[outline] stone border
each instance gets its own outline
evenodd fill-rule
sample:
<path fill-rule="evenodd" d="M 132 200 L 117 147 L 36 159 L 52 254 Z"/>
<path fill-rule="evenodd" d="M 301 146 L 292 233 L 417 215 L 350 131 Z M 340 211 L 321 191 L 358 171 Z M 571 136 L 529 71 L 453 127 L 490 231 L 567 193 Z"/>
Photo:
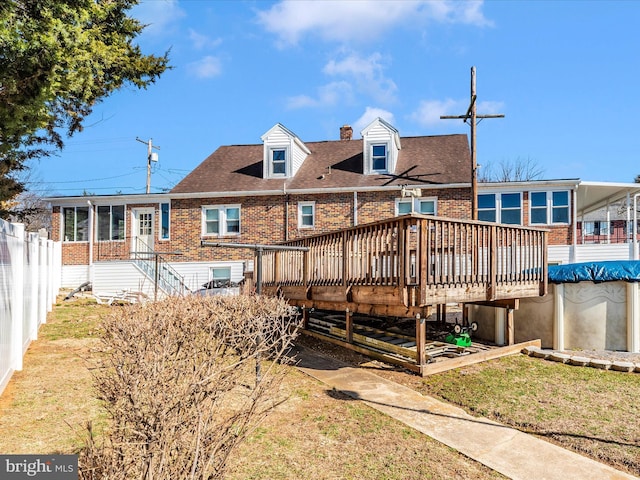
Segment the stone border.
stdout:
<path fill-rule="evenodd" d="M 528 346 L 521 350 L 522 353 L 533 357 L 575 366 L 585 366 L 600 369 L 631 373 L 640 373 L 640 363 L 636 363 L 623 361 L 613 361 L 574 355 L 574 356 L 557 352 L 553 350 L 545 349 L 533 346 Z"/>

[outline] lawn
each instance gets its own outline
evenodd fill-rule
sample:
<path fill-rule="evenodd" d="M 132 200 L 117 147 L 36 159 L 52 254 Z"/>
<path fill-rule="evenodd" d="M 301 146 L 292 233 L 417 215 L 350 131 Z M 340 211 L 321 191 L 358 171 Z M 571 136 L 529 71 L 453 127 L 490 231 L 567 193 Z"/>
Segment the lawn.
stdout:
<path fill-rule="evenodd" d="M 640 376 L 567 366 L 519 355 L 456 370 L 424 379 L 303 336 L 301 343 L 355 363 L 364 363 L 378 373 L 422 392 L 461 406 L 474 415 L 486 416 L 576 450 L 634 474 L 640 475 L 640 442 L 637 419 L 640 415 Z M 288 397 L 232 456 L 228 479 L 296 479 L 302 476 L 327 479 L 388 479 L 503 478 L 499 474 L 366 406 L 329 390 L 323 385 L 292 368 L 283 386 Z M 105 415 L 93 393 L 91 373 L 93 349 L 98 341 L 100 317 L 119 307 L 97 305 L 89 299 L 80 298 L 67 302 L 59 301 L 27 353 L 23 371 L 16 373 L 0 399 L 0 453 L 72 453 L 82 446 L 86 422 L 91 421 L 100 431 L 106 423 Z"/>

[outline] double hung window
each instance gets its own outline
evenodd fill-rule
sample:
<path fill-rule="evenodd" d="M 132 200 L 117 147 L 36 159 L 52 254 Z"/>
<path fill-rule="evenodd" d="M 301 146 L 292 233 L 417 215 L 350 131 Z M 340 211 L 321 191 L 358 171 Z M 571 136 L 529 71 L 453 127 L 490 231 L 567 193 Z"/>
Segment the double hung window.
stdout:
<path fill-rule="evenodd" d="M 202 206 L 202 232 L 203 236 L 214 236 L 239 235 L 240 231 L 240 205 L 221 205 L 217 206 Z"/>
<path fill-rule="evenodd" d="M 300 202 L 298 205 L 298 228 L 314 228 L 315 224 L 315 202 Z"/>
<path fill-rule="evenodd" d="M 287 176 L 286 161 L 286 149 L 271 149 L 271 159 L 272 175 L 277 176 Z"/>
<path fill-rule="evenodd" d="M 387 148 L 387 144 L 375 144 L 371 146 L 371 167 L 372 171 L 379 172 L 383 172 L 387 171 L 388 167 Z"/>

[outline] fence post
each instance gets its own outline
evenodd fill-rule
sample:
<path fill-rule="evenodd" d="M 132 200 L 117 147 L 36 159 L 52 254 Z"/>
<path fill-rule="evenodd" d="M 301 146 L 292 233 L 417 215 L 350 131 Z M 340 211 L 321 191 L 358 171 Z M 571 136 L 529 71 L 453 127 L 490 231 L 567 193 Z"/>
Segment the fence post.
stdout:
<path fill-rule="evenodd" d="M 47 303 L 47 270 L 46 272 L 47 264 L 46 240 L 40 237 L 39 236 L 38 241 L 38 298 L 37 302 L 38 308 L 38 326 L 46 323 L 47 311 L 48 308 Z"/>
<path fill-rule="evenodd" d="M 12 233 L 8 240 L 11 266 L 10 267 L 11 274 L 10 289 L 10 312 L 11 330 L 10 337 L 11 365 L 14 371 L 18 371 L 22 370 L 23 366 L 22 358 L 24 309 L 24 265 L 25 231 L 24 224 L 11 224 Z"/>
<path fill-rule="evenodd" d="M 29 242 L 27 246 L 29 250 L 29 263 L 27 267 L 29 271 L 28 275 L 30 292 L 28 296 L 30 302 L 29 311 L 29 324 L 30 340 L 37 340 L 38 330 L 38 270 L 39 266 L 38 262 L 39 257 L 38 253 L 39 245 L 39 236 L 36 232 L 29 235 Z"/>

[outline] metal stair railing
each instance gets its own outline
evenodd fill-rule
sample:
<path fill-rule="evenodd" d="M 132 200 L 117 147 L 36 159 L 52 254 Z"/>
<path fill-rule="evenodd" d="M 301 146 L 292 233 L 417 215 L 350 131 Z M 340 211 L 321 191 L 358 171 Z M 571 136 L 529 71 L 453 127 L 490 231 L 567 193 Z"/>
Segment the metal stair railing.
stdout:
<path fill-rule="evenodd" d="M 132 257 L 136 264 L 145 274 L 149 278 L 153 280 L 155 292 L 154 299 L 157 299 L 158 289 L 160 289 L 169 295 L 176 296 L 182 296 L 191 291 L 184 282 L 184 277 L 179 274 L 160 254 L 149 247 L 145 242 L 136 237 L 136 246 L 135 251 L 131 252 Z"/>

